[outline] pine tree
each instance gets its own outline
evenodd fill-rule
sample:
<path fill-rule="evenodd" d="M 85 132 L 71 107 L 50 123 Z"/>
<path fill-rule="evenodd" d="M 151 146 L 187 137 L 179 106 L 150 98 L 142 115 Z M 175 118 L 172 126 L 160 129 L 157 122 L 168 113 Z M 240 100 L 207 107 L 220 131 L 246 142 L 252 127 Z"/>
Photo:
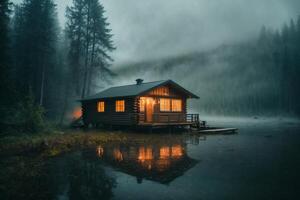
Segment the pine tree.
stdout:
<path fill-rule="evenodd" d="M 10 19 L 11 7 L 11 3 L 7 0 L 1 0 L 0 3 L 0 92 L 1 96 L 0 101 L 0 111 L 4 116 L 4 111 L 3 111 L 7 106 L 7 105 L 12 103 L 11 100 L 12 100 L 11 95 L 12 97 L 12 78 L 11 73 L 12 69 L 11 64 L 10 53 L 11 49 L 10 48 L 9 27 Z"/>
<path fill-rule="evenodd" d="M 80 95 L 82 80 L 80 76 L 82 71 L 82 58 L 84 42 L 83 40 L 84 32 L 84 9 L 85 3 L 84 5 L 84 0 L 73 0 L 73 4 L 71 7 L 67 7 L 66 12 L 67 21 L 66 26 L 66 34 L 69 40 L 69 48 L 68 57 L 69 65 L 71 69 L 71 80 L 74 84 L 75 88 L 75 93 L 78 97 Z"/>
<path fill-rule="evenodd" d="M 6 77 L 9 70 L 8 71 L 9 59 L 9 30 L 10 14 L 11 10 L 10 8 L 10 4 L 8 0 L 1 0 L 0 3 L 0 66 L 1 76 L 3 76 L 0 80 L 5 80 L 4 78 Z M 3 86 L 3 84 L 0 85 Z"/>
<path fill-rule="evenodd" d="M 93 75 L 99 72 L 104 76 L 107 74 L 112 74 L 108 68 L 110 60 L 112 61 L 108 53 L 114 50 L 112 39 L 111 30 L 106 27 L 110 26 L 107 22 L 107 18 L 104 17 L 104 9 L 98 0 L 73 0 L 73 6 L 67 8 L 67 17 L 68 19 L 66 28 L 70 42 L 70 50 L 69 54 L 70 64 L 75 63 L 70 66 L 73 68 L 73 77 L 80 85 L 76 85 L 76 93 L 81 95 L 82 98 L 86 96 L 89 92 L 94 79 Z M 80 78 L 80 74 L 84 75 Z M 78 93 L 80 87 L 81 92 Z"/>
<path fill-rule="evenodd" d="M 108 67 L 110 62 L 114 60 L 106 53 L 113 51 L 115 48 L 112 41 L 112 37 L 111 30 L 107 28 L 109 24 L 104 16 L 105 11 L 103 6 L 97 1 L 93 1 L 91 16 L 91 43 L 92 47 L 91 52 L 91 60 L 89 72 L 88 76 L 87 91 L 88 96 L 91 92 L 92 88 L 92 82 L 96 75 L 100 73 L 100 77 L 104 79 L 108 76 L 114 75 Z"/>
<path fill-rule="evenodd" d="M 35 99 L 40 105 L 44 105 L 45 92 L 47 84 L 47 80 L 50 79 L 49 75 L 54 63 L 54 58 L 56 47 L 56 42 L 58 33 L 58 29 L 56 15 L 56 7 L 52 0 L 24 0 L 22 4 L 16 8 L 14 19 L 14 50 L 16 59 L 17 79 L 19 82 L 20 87 L 24 87 L 25 93 L 32 89 Z"/>
<path fill-rule="evenodd" d="M 0 3 L 0 60 L 1 74 L 4 70 L 3 67 L 7 67 L 8 63 L 8 57 L 9 39 L 8 32 L 9 27 L 10 15 L 11 10 L 10 9 L 10 4 L 8 0 L 1 0 Z"/>

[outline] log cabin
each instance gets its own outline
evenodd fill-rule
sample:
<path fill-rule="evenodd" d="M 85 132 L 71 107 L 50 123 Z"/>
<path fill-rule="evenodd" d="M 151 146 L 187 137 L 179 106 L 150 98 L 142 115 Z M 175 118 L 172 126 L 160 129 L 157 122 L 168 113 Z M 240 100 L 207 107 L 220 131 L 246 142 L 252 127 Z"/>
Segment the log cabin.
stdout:
<path fill-rule="evenodd" d="M 82 111 L 82 119 L 85 126 L 92 125 L 96 126 L 100 125 L 105 125 L 144 126 L 148 126 L 152 127 L 157 126 L 190 126 L 199 124 L 199 118 L 198 114 L 187 114 L 187 99 L 192 98 L 200 99 L 199 97 L 191 92 L 185 89 L 178 84 L 171 80 L 166 80 L 144 83 L 142 79 L 137 79 L 135 84 L 113 87 L 107 89 L 94 95 L 81 99 Z"/>

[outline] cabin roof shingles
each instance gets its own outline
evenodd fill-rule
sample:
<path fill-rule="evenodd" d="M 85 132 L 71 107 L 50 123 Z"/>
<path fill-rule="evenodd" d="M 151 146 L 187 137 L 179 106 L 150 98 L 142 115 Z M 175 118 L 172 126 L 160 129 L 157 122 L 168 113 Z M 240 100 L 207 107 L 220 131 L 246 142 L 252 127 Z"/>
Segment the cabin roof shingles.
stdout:
<path fill-rule="evenodd" d="M 143 93 L 155 88 L 169 83 L 175 86 L 179 89 L 188 94 L 190 97 L 195 98 L 200 98 L 194 94 L 183 88 L 172 80 L 160 80 L 162 81 L 157 81 L 138 84 L 119 86 L 112 87 L 102 91 L 94 95 L 92 95 L 80 100 L 81 101 L 93 100 L 98 99 L 109 98 L 124 97 L 137 96 L 143 94 Z"/>

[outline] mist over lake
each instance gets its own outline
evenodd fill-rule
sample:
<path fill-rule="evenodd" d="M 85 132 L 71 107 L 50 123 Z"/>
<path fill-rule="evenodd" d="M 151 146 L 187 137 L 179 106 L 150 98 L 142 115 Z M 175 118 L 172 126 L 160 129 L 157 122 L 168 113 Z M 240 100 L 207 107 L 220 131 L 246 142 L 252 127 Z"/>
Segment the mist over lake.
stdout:
<path fill-rule="evenodd" d="M 215 118 L 210 120 L 213 125 L 234 126 L 239 128 L 239 133 L 232 135 L 197 135 L 157 133 L 153 134 L 147 134 L 126 132 L 120 133 L 113 132 L 108 134 L 119 134 L 123 137 L 140 138 L 139 142 L 128 141 L 94 145 L 81 149 L 77 149 L 65 154 L 47 159 L 42 159 L 38 156 L 17 155 L 3 158 L 0 163 L 1 171 L 1 193 L 3 198 L 24 199 L 38 198 L 53 199 L 71 199 L 75 198 L 86 199 L 187 199 L 291 199 L 296 198 L 299 185 L 297 181 L 299 158 L 299 121 L 284 121 L 265 119 L 260 120 L 248 119 L 225 119 Z M 103 135 L 103 133 L 95 131 L 99 135 Z"/>
<path fill-rule="evenodd" d="M 2 0 L 0 7 L 0 200 L 65 199 L 226 199 L 295 199 L 299 196 L 300 110 L 300 0 L 294 0 L 171 0 L 63 0 Z"/>

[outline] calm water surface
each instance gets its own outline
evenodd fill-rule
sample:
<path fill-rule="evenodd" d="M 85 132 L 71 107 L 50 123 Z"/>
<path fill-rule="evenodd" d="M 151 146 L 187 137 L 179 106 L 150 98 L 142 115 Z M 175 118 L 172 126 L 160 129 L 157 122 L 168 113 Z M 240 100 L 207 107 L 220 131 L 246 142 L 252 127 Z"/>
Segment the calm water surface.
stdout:
<path fill-rule="evenodd" d="M 239 133 L 232 135 L 210 135 L 202 136 L 190 134 L 145 134 L 145 140 L 137 143 L 113 143 L 76 151 L 60 156 L 46 160 L 42 159 L 37 156 L 20 156 L 5 158 L 1 158 L 0 167 L 0 191 L 1 199 L 209 199 L 298 199 L 299 192 L 300 146 L 300 125 L 296 122 L 265 121 L 255 122 L 229 122 L 215 122 L 219 125 L 239 127 Z"/>

